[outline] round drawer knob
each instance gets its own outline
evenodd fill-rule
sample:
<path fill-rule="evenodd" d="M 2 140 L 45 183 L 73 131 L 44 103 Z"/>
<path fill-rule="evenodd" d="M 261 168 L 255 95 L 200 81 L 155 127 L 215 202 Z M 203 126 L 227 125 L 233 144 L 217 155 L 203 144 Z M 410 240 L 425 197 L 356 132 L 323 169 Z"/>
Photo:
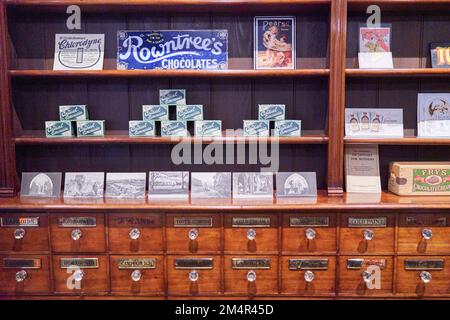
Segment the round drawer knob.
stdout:
<path fill-rule="evenodd" d="M 83 280 L 84 275 L 84 271 L 82 270 L 76 270 L 74 273 L 73 278 L 75 281 L 80 282 Z"/>
<path fill-rule="evenodd" d="M 134 270 L 131 274 L 131 279 L 136 282 L 140 281 L 142 275 L 140 270 Z"/>
<path fill-rule="evenodd" d="M 372 281 L 372 273 L 368 271 L 364 271 L 363 273 L 362 271 L 362 277 L 365 282 L 369 282 Z"/>
<path fill-rule="evenodd" d="M 188 233 L 188 238 L 191 240 L 196 240 L 198 238 L 199 234 L 199 233 L 198 229 L 194 228 L 192 229 L 190 229 Z"/>
<path fill-rule="evenodd" d="M 248 229 L 247 234 L 248 241 L 249 240 L 254 240 L 256 237 L 256 231 L 253 229 Z"/>
<path fill-rule="evenodd" d="M 82 231 L 79 229 L 75 229 L 73 230 L 72 230 L 71 234 L 71 238 L 75 241 L 79 240 L 82 236 Z"/>
<path fill-rule="evenodd" d="M 365 229 L 363 233 L 363 236 L 365 240 L 369 241 L 373 239 L 374 237 L 374 233 L 373 231 L 369 229 Z"/>
<path fill-rule="evenodd" d="M 26 232 L 25 231 L 23 228 L 19 228 L 14 231 L 14 238 L 17 240 L 23 239 L 25 235 Z"/>
<path fill-rule="evenodd" d="M 430 229 L 423 229 L 422 232 L 422 237 L 427 240 L 431 239 L 432 237 L 432 230 Z"/>
<path fill-rule="evenodd" d="M 140 236 L 140 230 L 138 228 L 134 228 L 130 230 L 129 235 L 132 240 L 137 240 Z"/>
<path fill-rule="evenodd" d="M 193 270 L 189 272 L 189 280 L 192 282 L 194 282 L 198 281 L 199 275 L 199 273 L 195 270 Z"/>
<path fill-rule="evenodd" d="M 315 276 L 313 272 L 309 270 L 304 273 L 304 278 L 306 282 L 311 282 L 313 281 Z"/>
<path fill-rule="evenodd" d="M 425 283 L 427 283 L 431 282 L 432 278 L 432 276 L 430 272 L 426 271 L 422 271 L 420 274 L 420 276 L 421 280 Z"/>
<path fill-rule="evenodd" d="M 314 229 L 310 228 L 309 228 L 305 230 L 305 235 L 308 240 L 313 240 L 316 236 L 316 231 Z"/>
<path fill-rule="evenodd" d="M 248 270 L 247 277 L 248 282 L 252 282 L 256 281 L 256 272 L 252 270 L 250 270 L 249 272 Z"/>
<path fill-rule="evenodd" d="M 17 282 L 22 282 L 26 279 L 27 275 L 27 272 L 25 270 L 21 270 L 16 273 L 15 278 Z"/>

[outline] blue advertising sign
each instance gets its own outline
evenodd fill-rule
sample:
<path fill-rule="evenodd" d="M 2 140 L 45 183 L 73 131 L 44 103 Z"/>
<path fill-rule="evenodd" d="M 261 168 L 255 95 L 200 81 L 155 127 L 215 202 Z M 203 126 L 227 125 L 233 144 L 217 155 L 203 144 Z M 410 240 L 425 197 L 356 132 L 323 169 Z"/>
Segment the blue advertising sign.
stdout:
<path fill-rule="evenodd" d="M 194 69 L 215 70 L 228 69 L 228 30 L 163 30 L 161 31 L 118 31 L 118 46 L 117 69 L 122 70 L 147 69 Z"/>

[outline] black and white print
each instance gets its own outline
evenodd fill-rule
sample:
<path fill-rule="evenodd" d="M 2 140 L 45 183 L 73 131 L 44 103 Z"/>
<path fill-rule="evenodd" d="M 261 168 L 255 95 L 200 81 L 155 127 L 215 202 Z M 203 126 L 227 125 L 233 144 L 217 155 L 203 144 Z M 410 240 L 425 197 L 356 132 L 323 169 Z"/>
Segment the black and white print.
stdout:
<path fill-rule="evenodd" d="M 64 198 L 99 198 L 103 197 L 104 191 L 104 172 L 66 172 L 65 177 Z"/>
<path fill-rule="evenodd" d="M 280 172 L 276 174 L 276 194 L 278 198 L 285 197 L 313 197 L 317 196 L 316 176 L 316 172 Z"/>
<path fill-rule="evenodd" d="M 141 173 L 107 173 L 106 178 L 106 192 L 105 196 L 108 198 L 140 199 L 145 198 L 146 182 L 146 173 L 145 172 Z"/>
<path fill-rule="evenodd" d="M 233 198 L 273 198 L 273 173 L 265 172 L 260 173 L 254 172 L 242 172 L 236 173 L 236 171 L 233 175 Z"/>
<path fill-rule="evenodd" d="M 151 198 L 188 198 L 189 186 L 189 172 L 185 171 L 150 171 L 149 174 L 149 189 L 148 196 L 151 200 Z"/>
<path fill-rule="evenodd" d="M 21 193 L 21 197 L 59 197 L 61 190 L 61 180 L 62 174 L 59 172 L 50 172 L 46 173 L 36 172 L 22 172 Z"/>
<path fill-rule="evenodd" d="M 231 172 L 193 172 L 191 175 L 192 182 L 191 183 L 191 198 L 231 198 Z"/>

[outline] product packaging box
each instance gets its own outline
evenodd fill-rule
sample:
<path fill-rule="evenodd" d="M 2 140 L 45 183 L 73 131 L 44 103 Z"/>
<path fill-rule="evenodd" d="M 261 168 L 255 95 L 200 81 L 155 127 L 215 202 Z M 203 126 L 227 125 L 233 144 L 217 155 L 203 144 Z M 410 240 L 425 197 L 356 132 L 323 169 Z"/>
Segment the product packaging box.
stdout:
<path fill-rule="evenodd" d="M 63 137 L 71 137 L 75 136 L 75 134 L 74 127 L 71 121 L 46 121 L 45 124 L 45 128 L 46 136 L 47 138 L 51 138 L 56 137 L 56 138 Z"/>
<path fill-rule="evenodd" d="M 280 121 L 275 121 L 275 128 L 274 132 L 275 136 L 294 137 L 294 136 L 298 137 L 301 136 L 301 120 L 278 120 Z"/>
<path fill-rule="evenodd" d="M 138 137 L 155 136 L 155 121 L 148 121 L 139 120 L 135 121 L 129 121 L 129 136 L 132 137 Z"/>
<path fill-rule="evenodd" d="M 60 120 L 63 121 L 70 121 L 85 120 L 89 120 L 87 105 L 61 105 L 60 107 L 59 105 L 59 110 Z"/>
<path fill-rule="evenodd" d="M 143 120 L 148 121 L 155 120 L 160 121 L 165 120 L 169 120 L 169 109 L 168 105 L 144 105 L 142 106 L 143 114 Z"/>
<path fill-rule="evenodd" d="M 203 106 L 201 105 L 177 105 L 176 108 L 176 116 L 177 120 L 184 121 L 188 121 L 203 120 Z"/>
<path fill-rule="evenodd" d="M 76 122 L 77 126 L 77 136 L 80 137 L 103 137 L 105 132 L 105 121 L 103 120 L 88 120 L 84 121 L 78 121 Z"/>
<path fill-rule="evenodd" d="M 222 124 L 220 120 L 202 120 L 200 121 L 195 121 L 195 136 L 221 136 L 222 134 Z"/>

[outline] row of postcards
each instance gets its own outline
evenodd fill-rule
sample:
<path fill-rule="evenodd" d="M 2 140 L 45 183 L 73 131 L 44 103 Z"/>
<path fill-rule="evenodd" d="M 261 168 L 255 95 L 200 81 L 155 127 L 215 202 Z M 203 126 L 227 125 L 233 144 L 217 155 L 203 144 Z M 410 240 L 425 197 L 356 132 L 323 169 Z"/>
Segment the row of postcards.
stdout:
<path fill-rule="evenodd" d="M 188 198 L 190 189 L 191 198 L 232 198 L 273 198 L 274 188 L 274 172 L 203 172 L 173 171 L 150 171 L 148 178 L 148 197 L 171 199 Z M 143 172 L 106 173 L 106 193 L 105 191 L 105 172 L 65 172 L 64 193 L 64 198 L 103 198 L 101 197 L 128 199 L 145 198 L 147 174 Z M 277 172 L 276 177 L 276 197 L 317 197 L 316 172 Z M 59 197 L 61 193 L 62 172 L 22 172 L 21 197 Z"/>

